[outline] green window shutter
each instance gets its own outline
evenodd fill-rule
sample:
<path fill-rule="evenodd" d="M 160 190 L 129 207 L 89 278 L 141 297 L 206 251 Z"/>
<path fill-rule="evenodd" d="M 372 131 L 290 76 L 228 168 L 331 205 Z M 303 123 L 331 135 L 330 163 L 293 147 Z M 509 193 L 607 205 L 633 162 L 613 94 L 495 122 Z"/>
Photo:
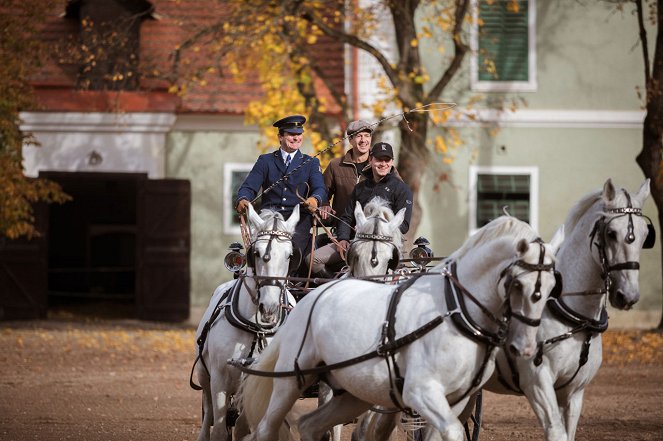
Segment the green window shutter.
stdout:
<path fill-rule="evenodd" d="M 529 81 L 529 43 L 528 0 L 518 0 L 519 8 L 517 12 L 508 11 L 507 6 L 511 0 L 479 0 L 479 17 L 483 24 L 479 29 L 479 81 Z M 495 71 L 490 71 L 487 67 L 494 63 Z"/>
<path fill-rule="evenodd" d="M 503 214 L 503 207 L 507 207 L 508 214 L 526 222 L 530 222 L 530 185 L 531 181 L 529 175 L 493 174 L 479 174 L 477 177 L 477 199 L 476 226 L 480 227 Z"/>

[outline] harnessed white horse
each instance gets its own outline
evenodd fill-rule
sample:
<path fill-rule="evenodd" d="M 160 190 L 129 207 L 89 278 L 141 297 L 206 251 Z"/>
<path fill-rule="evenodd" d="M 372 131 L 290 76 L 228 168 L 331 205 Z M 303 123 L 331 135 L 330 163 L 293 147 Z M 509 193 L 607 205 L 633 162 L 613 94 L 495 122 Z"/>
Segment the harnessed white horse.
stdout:
<path fill-rule="evenodd" d="M 269 277 L 287 277 L 291 263 L 299 265 L 299 259 L 295 258 L 291 240 L 300 217 L 298 205 L 286 222 L 280 214 L 264 209 L 259 216 L 249 204 L 248 219 L 251 233 L 251 245 L 247 252 L 249 264 L 245 275 L 217 287 L 198 327 L 196 335 L 198 344 L 195 368 L 200 386 L 203 391 L 203 419 L 198 441 L 216 440 L 229 440 L 232 423 L 226 420 L 229 411 L 232 419 L 231 401 L 239 386 L 241 372 L 227 365 L 228 358 L 251 357 L 264 348 L 267 338 L 273 334 L 285 318 L 287 308 L 294 304 L 294 299 L 288 297 L 285 287 L 285 280 L 273 279 Z"/>
<path fill-rule="evenodd" d="M 399 262 L 403 239 L 400 229 L 405 213 L 405 209 L 401 209 L 395 216 L 387 200 L 378 196 L 373 198 L 362 208 L 361 204 L 357 202 L 354 212 L 356 224 L 356 233 L 347 253 L 346 262 L 349 267 L 348 275 L 355 277 L 376 276 L 386 274 L 389 269 L 394 270 Z M 322 381 L 319 385 L 319 405 L 331 400 L 333 391 Z M 334 426 L 332 437 L 334 441 L 341 441 L 341 425 Z"/>
<path fill-rule="evenodd" d="M 399 285 L 386 285 L 358 280 L 347 279 L 323 285 L 307 295 L 293 311 L 267 348 L 250 369 L 241 368 L 248 373 L 274 372 L 276 378 L 250 375 L 243 381 L 239 399 L 252 431 L 248 439 L 275 440 L 285 416 L 304 389 L 322 372 L 333 388 L 346 391 L 299 421 L 299 429 L 302 441 L 319 440 L 332 426 L 349 421 L 375 404 L 387 407 L 396 404 L 404 409 L 416 411 L 433 425 L 447 441 L 463 440 L 463 428 L 457 416 L 465 407 L 469 398 L 489 378 L 494 366 L 494 347 L 504 344 L 514 355 L 528 357 L 535 353 L 537 326 L 547 298 L 555 283 L 553 254 L 563 239 L 563 230 L 558 231 L 550 245 L 515 239 L 516 230 L 529 229 L 531 241 L 537 236 L 526 223 L 503 216 L 473 236 L 448 260 L 429 273 Z"/>
<path fill-rule="evenodd" d="M 386 274 L 388 269 L 394 270 L 398 264 L 403 241 L 400 229 L 405 213 L 405 207 L 394 215 L 386 200 L 380 197 L 375 197 L 363 208 L 358 201 L 354 211 L 356 223 L 356 233 L 347 254 L 346 261 L 350 268 L 349 275 L 357 277 L 380 275 Z"/>
<path fill-rule="evenodd" d="M 642 215 L 642 207 L 649 194 L 649 180 L 645 181 L 635 195 L 623 189 L 617 190 L 609 178 L 601 191 L 591 193 L 579 201 L 570 211 L 565 223 L 567 238 L 557 254 L 557 266 L 564 279 L 564 288 L 559 297 L 550 299 L 544 312 L 538 334 L 539 345 L 536 356 L 530 360 L 513 360 L 507 353 L 499 352 L 497 358 L 497 370 L 484 389 L 500 393 L 525 394 L 544 429 L 546 441 L 573 441 L 581 411 L 584 391 L 599 369 L 602 359 L 601 333 L 608 327 L 606 304 L 608 300 L 613 307 L 628 310 L 639 300 L 638 272 L 641 249 L 653 247 L 655 236 L 650 220 Z"/>

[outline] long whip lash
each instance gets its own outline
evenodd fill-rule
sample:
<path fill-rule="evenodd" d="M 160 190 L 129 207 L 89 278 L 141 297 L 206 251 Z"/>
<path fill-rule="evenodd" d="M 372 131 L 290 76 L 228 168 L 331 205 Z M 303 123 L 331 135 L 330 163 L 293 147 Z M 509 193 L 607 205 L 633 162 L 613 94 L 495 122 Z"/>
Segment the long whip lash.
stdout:
<path fill-rule="evenodd" d="M 441 102 L 439 103 L 431 103 L 419 106 L 405 112 L 386 117 L 373 124 L 369 125 L 368 127 L 378 126 L 384 122 L 394 118 L 402 117 L 410 131 L 413 131 L 408 120 L 407 120 L 406 115 L 410 113 L 415 113 L 436 112 L 445 111 L 453 108 L 458 104 Z M 312 156 L 283 176 L 261 192 L 260 191 L 251 202 L 252 204 L 260 197 L 272 189 L 314 158 L 329 150 L 350 137 L 350 135 L 347 135 L 336 142 L 330 144 L 325 148 Z"/>

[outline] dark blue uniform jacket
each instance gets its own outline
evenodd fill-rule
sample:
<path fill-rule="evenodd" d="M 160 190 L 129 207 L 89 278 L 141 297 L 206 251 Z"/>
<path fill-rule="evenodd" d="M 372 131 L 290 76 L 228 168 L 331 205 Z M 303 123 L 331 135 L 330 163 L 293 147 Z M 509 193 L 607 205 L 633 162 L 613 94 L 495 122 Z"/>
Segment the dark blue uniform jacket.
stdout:
<path fill-rule="evenodd" d="M 238 195 L 235 205 L 242 199 L 253 200 L 261 189 L 265 190 L 289 172 L 306 163 L 270 190 L 262 194 L 262 201 L 261 208 L 279 211 L 287 218 L 296 204 L 302 201 L 296 196 L 296 189 L 303 198 L 315 197 L 321 206 L 327 199 L 327 194 L 320 166 L 319 160 L 297 151 L 287 170 L 279 149 L 271 153 L 260 155 L 257 161 L 238 191 Z"/>

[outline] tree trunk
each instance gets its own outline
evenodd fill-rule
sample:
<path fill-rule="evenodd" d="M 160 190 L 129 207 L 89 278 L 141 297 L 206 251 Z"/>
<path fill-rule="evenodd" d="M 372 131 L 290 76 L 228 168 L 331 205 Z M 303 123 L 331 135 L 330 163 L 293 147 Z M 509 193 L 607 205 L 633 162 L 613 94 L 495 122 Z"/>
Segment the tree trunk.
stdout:
<path fill-rule="evenodd" d="M 401 144 L 398 160 L 398 170 L 402 178 L 409 186 L 413 194 L 413 212 L 409 230 L 406 236 L 408 242 L 407 247 L 411 247 L 415 233 L 421 220 L 422 210 L 418 200 L 418 196 L 421 189 L 421 181 L 428 168 L 429 153 L 426 147 L 425 141 L 427 136 L 426 113 L 415 113 L 406 115 L 407 121 L 400 122 Z"/>
<path fill-rule="evenodd" d="M 646 177 L 650 179 L 651 185 L 651 194 L 658 211 L 659 231 L 663 231 L 663 176 L 661 176 L 661 170 L 663 146 L 663 94 L 661 90 L 663 83 L 663 33 L 661 29 L 661 21 L 663 17 L 663 0 L 658 0 L 658 27 L 651 79 L 646 77 L 647 103 L 643 131 L 643 146 L 641 151 L 635 159 Z M 663 329 L 663 315 L 657 329 Z M 663 278 L 663 264 L 660 271 Z M 663 247 L 661 248 L 663 254 Z M 663 296 L 663 289 L 661 295 Z"/>

